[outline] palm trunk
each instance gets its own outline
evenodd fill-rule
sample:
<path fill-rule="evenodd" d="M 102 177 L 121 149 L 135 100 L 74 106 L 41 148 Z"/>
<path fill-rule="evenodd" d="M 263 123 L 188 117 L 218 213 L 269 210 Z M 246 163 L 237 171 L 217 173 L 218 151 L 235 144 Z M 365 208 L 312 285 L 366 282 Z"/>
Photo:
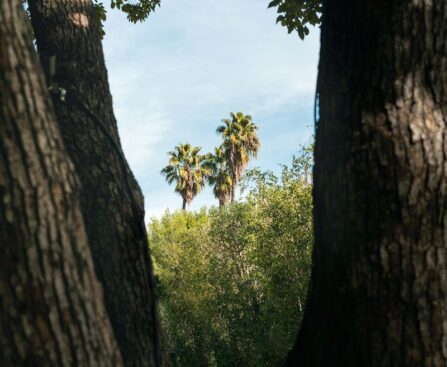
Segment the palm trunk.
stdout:
<path fill-rule="evenodd" d="M 232 172 L 231 176 L 232 181 L 231 192 L 230 202 L 233 203 L 235 199 L 235 193 L 236 187 L 238 180 L 237 181 L 236 167 L 237 163 L 236 162 L 236 154 L 234 145 L 231 146 L 230 156 L 230 160 L 231 172 Z"/>
<path fill-rule="evenodd" d="M 231 189 L 231 199 L 230 201 L 232 204 L 235 200 L 235 195 L 236 185 L 233 185 Z"/>
<path fill-rule="evenodd" d="M 144 219 L 143 199 L 139 188 L 128 166 L 121 149 L 103 55 L 100 32 L 96 14 L 91 1 L 29 0 L 33 26 L 41 59 L 46 62 L 52 55 L 56 55 L 56 74 L 51 81 L 55 92 L 61 87 L 67 91 L 66 100 L 62 101 L 58 93 L 53 93 L 56 114 L 66 146 L 82 184 L 81 205 L 97 275 L 104 288 L 106 305 L 116 337 L 127 366 L 158 366 L 160 362 L 158 328 L 152 270 L 149 256 Z"/>
<path fill-rule="evenodd" d="M 312 286 L 301 330 L 294 349 L 289 358 L 287 366 L 298 366 L 430 367 L 447 365 L 447 269 L 446 254 L 447 212 L 445 208 L 447 193 L 446 123 L 447 119 L 447 48 L 445 44 L 447 25 L 447 1 L 387 1 L 324 0 L 319 72 L 320 118 L 316 137 L 314 194 L 315 198 L 315 244 L 313 262 Z"/>
<path fill-rule="evenodd" d="M 0 366 L 122 366 L 122 359 L 103 303 L 102 290 L 95 275 L 79 203 L 79 184 L 65 149 L 53 112 L 50 99 L 44 83 L 43 75 L 32 44 L 31 28 L 20 1 L 12 0 L 1 0 L 0 5 L 0 233 L 1 254 L 0 279 Z"/>
<path fill-rule="evenodd" d="M 184 197 L 183 199 L 182 206 L 182 210 L 186 210 L 187 201 Z"/>

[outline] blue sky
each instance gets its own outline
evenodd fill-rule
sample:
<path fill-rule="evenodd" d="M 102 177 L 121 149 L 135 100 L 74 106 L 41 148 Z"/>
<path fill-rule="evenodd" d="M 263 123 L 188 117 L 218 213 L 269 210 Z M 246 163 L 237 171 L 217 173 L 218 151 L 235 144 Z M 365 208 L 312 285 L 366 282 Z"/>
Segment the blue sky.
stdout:
<path fill-rule="evenodd" d="M 268 1 L 256 0 L 195 0 L 163 0 L 162 5 L 144 24 L 129 24 L 124 15 L 115 11 L 109 11 L 104 42 L 104 49 L 116 114 L 124 151 L 144 193 L 147 219 L 151 216 L 160 216 L 168 208 L 173 210 L 181 207 L 181 199 L 165 181 L 159 172 L 167 164 L 167 152 L 177 144 L 186 142 L 203 147 L 204 153 L 212 150 L 221 140 L 214 130 L 231 111 L 241 111 L 252 116 L 259 129 L 261 148 L 258 159 L 250 165 L 277 171 L 279 163 L 287 163 L 298 150 L 300 145 L 309 141 L 312 134 L 313 102 L 318 59 L 319 35 L 318 29 L 313 29 L 309 37 L 302 42 L 296 34 L 287 34 L 286 29 L 275 23 L 276 11 L 267 7 Z M 190 208 L 195 209 L 205 205 L 216 205 L 211 189 L 207 189 L 196 197 Z"/>

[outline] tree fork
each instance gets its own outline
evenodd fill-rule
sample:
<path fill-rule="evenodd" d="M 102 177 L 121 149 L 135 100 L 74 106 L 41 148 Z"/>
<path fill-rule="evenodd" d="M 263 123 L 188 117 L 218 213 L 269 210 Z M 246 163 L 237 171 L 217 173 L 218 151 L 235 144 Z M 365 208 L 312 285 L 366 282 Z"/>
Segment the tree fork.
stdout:
<path fill-rule="evenodd" d="M 79 184 L 61 138 L 39 63 L 32 45 L 31 28 L 20 1 L 4 0 L 0 2 L 0 233 L 1 254 L 0 279 L 0 366 L 54 366 L 71 365 L 94 366 L 123 366 L 120 353 L 103 303 L 102 290 L 96 277 L 79 204 Z"/>
<path fill-rule="evenodd" d="M 447 158 L 446 130 L 447 82 L 447 1 L 388 1 L 324 0 L 319 73 L 320 119 L 316 136 L 314 190 L 315 203 L 314 218 L 315 245 L 313 259 L 312 285 L 301 330 L 295 346 L 288 359 L 287 366 L 381 366 L 430 367 L 447 365 L 447 237 Z"/>
<path fill-rule="evenodd" d="M 29 8 L 39 53 L 43 62 L 54 56 L 56 61 L 55 74 L 51 80 L 55 110 L 65 144 L 82 183 L 81 205 L 96 272 L 104 290 L 106 307 L 126 366 L 159 366 L 161 362 L 158 325 L 152 268 L 149 255 L 144 219 L 143 197 L 123 155 L 117 129 L 102 48 L 99 24 L 96 11 L 90 0 L 29 0 Z M 66 96 L 61 99 L 60 90 L 66 91 Z"/>

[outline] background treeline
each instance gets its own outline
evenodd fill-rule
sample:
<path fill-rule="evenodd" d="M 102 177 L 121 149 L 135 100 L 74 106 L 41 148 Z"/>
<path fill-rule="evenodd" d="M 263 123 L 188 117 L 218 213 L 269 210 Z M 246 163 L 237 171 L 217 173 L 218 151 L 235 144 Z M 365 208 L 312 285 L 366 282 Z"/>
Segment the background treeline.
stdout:
<path fill-rule="evenodd" d="M 312 242 L 311 147 L 302 150 L 289 166 L 283 166 L 279 177 L 270 172 L 262 172 L 256 169 L 246 171 L 241 182 L 241 188 L 245 196 L 244 200 L 219 208 L 203 209 L 198 212 L 178 211 L 174 213 L 167 212 L 161 219 L 152 219 L 149 228 L 149 238 L 154 264 L 157 288 L 160 298 L 160 312 L 168 350 L 173 366 L 274 366 L 281 362 L 291 348 L 301 319 L 309 280 Z"/>

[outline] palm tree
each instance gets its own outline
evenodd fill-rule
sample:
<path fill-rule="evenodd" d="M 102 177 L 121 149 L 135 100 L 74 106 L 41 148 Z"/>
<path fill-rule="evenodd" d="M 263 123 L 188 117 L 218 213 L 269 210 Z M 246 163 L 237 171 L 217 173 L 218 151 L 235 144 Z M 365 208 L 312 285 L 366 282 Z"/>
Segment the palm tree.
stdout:
<path fill-rule="evenodd" d="M 235 197 L 235 189 L 242 175 L 244 169 L 248 163 L 251 157 L 256 157 L 260 146 L 259 139 L 257 135 L 257 127 L 252 121 L 252 117 L 249 115 L 245 115 L 241 112 L 235 113 L 230 113 L 231 119 L 224 119 L 223 124 L 217 128 L 217 133 L 221 133 L 223 140 L 222 146 L 224 150 L 228 164 L 230 175 L 232 181 L 231 186 L 231 202 L 233 202 Z"/>
<path fill-rule="evenodd" d="M 184 211 L 186 208 L 186 204 L 190 204 L 193 198 L 201 191 L 205 184 L 208 177 L 211 173 L 211 169 L 205 156 L 199 154 L 201 149 L 200 147 L 193 147 L 189 144 L 181 144 L 176 146 L 174 151 L 170 151 L 168 154 L 170 157 L 168 165 L 160 171 L 165 176 L 167 183 L 172 184 L 175 180 L 176 184 L 175 191 L 179 193 L 183 199 L 182 208 Z"/>
<path fill-rule="evenodd" d="M 231 201 L 231 197 L 233 182 L 229 168 L 228 161 L 226 156 L 224 146 L 220 146 L 215 148 L 214 154 L 211 153 L 207 155 L 207 163 L 211 170 L 211 174 L 208 178 L 209 185 L 213 185 L 213 192 L 215 196 L 219 202 L 219 207 L 222 207 L 226 205 Z"/>

